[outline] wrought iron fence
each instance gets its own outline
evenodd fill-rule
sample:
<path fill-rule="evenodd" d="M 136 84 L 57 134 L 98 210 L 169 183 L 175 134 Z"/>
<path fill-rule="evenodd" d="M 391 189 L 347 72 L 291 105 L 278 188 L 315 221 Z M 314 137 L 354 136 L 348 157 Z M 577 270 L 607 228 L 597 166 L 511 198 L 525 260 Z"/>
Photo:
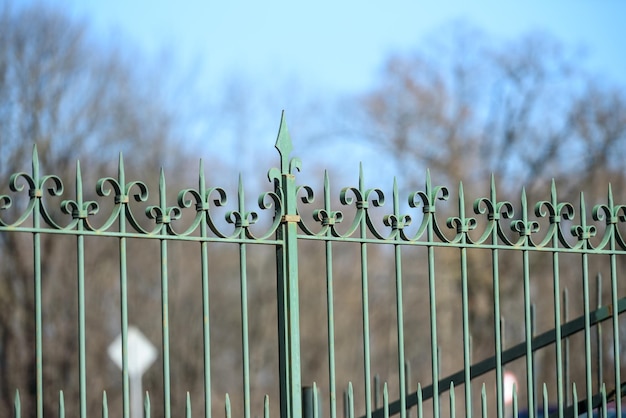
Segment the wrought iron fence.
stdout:
<path fill-rule="evenodd" d="M 224 405 L 226 417 L 232 414 L 230 396 L 216 400 L 211 387 L 217 377 L 211 352 L 214 317 L 210 318 L 209 245 L 223 243 L 237 246 L 241 327 L 241 415 L 252 417 L 249 323 L 248 288 L 248 248 L 259 245 L 276 249 L 275 279 L 265 278 L 275 286 L 278 359 L 279 410 L 273 412 L 283 417 L 314 416 L 453 416 L 574 416 L 599 410 L 622 416 L 621 337 L 619 316 L 626 308 L 626 299 L 620 296 L 618 268 L 626 252 L 626 242 L 620 228 L 626 221 L 626 205 L 615 203 L 610 185 L 605 202 L 588 209 L 582 192 L 577 206 L 560 200 L 553 181 L 547 198 L 530 206 L 522 190 L 519 205 L 498 198 L 495 181 L 492 177 L 488 196 L 473 200 L 473 216 L 467 216 L 463 183 L 458 186 L 456 211 L 444 205 L 453 195 L 448 187 L 434 185 L 427 173 L 423 190 L 411 192 L 403 202 L 396 181 L 392 187 L 390 209 L 385 209 L 387 196 L 380 188 L 366 188 L 362 172 L 357 186 L 342 188 L 337 199 L 332 198 L 329 176 L 324 177 L 321 203 L 315 207 L 313 188 L 296 183 L 302 161 L 291 156 L 292 144 L 283 120 L 276 141 L 281 167 L 269 169 L 268 178 L 273 188 L 258 197 L 258 208 L 270 215 L 265 222 L 246 203 L 242 179 L 238 187 L 235 209 L 217 215 L 227 204 L 226 189 L 208 185 L 201 162 L 197 187 L 180 190 L 172 206 L 163 171 L 158 182 L 158 204 L 149 204 L 147 183 L 127 179 L 123 159 L 120 155 L 117 177 L 103 177 L 94 185 L 99 201 L 86 199 L 80 164 L 76 165 L 74 196 L 68 199 L 62 178 L 41 172 L 36 147 L 33 152 L 31 172 L 13 173 L 8 182 L 9 191 L 0 197 L 0 235 L 28 234 L 32 237 L 35 347 L 28 347 L 36 363 L 33 393 L 36 417 L 44 417 L 45 312 L 42 306 L 42 282 L 46 280 L 46 261 L 42 257 L 42 236 L 68 236 L 75 240 L 78 359 L 78 416 L 87 416 L 89 378 L 85 291 L 90 273 L 85 261 L 86 240 L 110 238 L 117 242 L 120 311 L 122 417 L 131 417 L 131 370 L 129 347 L 129 304 L 142 304 L 141 300 L 129 300 L 128 240 L 158 241 L 160 272 L 162 407 L 164 416 L 172 417 L 170 373 L 178 365 L 170 363 L 169 297 L 171 244 L 179 240 L 199 247 L 202 315 L 202 348 L 204 416 L 210 417 L 216 404 Z M 302 346 L 300 306 L 311 295 L 300 294 L 302 259 L 308 257 L 309 245 L 324 247 L 317 279 L 325 291 L 324 321 L 316 326 L 324 330 L 323 371 L 306 371 L 311 376 L 322 376 L 323 382 L 303 381 L 303 352 L 320 349 Z M 369 291 L 378 279 L 393 290 L 395 302 L 386 334 L 394 353 L 381 354 L 395 363 L 386 373 L 396 381 L 385 385 L 373 370 L 376 333 L 370 322 L 380 308 Z M 358 294 L 359 305 L 339 314 L 335 309 L 344 302 L 336 299 L 337 256 L 345 244 L 359 248 L 348 260 L 360 284 L 350 292 Z M 512 276 L 521 289 L 517 318 L 506 317 L 507 322 L 521 324 L 521 339 L 514 335 L 505 342 L 500 286 Z M 487 303 L 490 323 L 472 317 L 475 307 L 470 304 L 473 276 L 478 272 L 489 279 L 482 283 L 490 293 Z M 566 270 L 581 297 L 580 314 L 570 320 L 561 275 Z M 354 376 L 337 376 L 339 352 L 349 343 L 361 364 Z M 337 344 L 336 324 L 347 319 L 361 338 Z M 437 295 L 453 270 L 456 302 L 446 306 Z M 483 328 L 488 330 L 482 353 L 492 351 L 484 360 L 475 361 L 473 334 Z M 550 286 L 549 306 L 534 307 L 538 295 L 532 284 L 540 280 Z M 596 306 L 592 308 L 590 280 L 599 270 L 609 277 L 608 287 L 598 284 Z M 519 385 L 508 386 L 507 369 L 518 369 Z M 16 391 L 13 403 L 14 416 L 21 416 L 21 393 Z M 548 277 L 535 278 L 535 261 L 547 267 Z M 413 315 L 429 332 L 407 329 Z M 538 333 L 536 309 L 551 327 Z M 101 416 L 109 416 L 107 393 L 102 393 Z M 65 417 L 65 400 L 62 390 L 58 395 L 59 415 Z M 263 398 L 263 416 L 272 415 L 269 396 Z M 145 416 L 150 416 L 151 400 L 147 392 L 143 400 Z M 581 364 L 582 376 L 572 378 L 571 363 Z M 192 416 L 191 397 L 186 393 L 185 415 Z M 141 215 L 132 206 L 132 201 L 147 204 Z M 537 368 L 538 353 L 547 359 L 540 374 Z M 389 266 L 382 275 L 374 271 L 378 262 Z M 429 370 L 413 380 L 410 369 Z M 570 339 L 582 334 L 574 350 L 570 348 Z M 538 382 L 538 374 L 551 376 L 548 383 Z M 61 200 L 57 208 L 46 201 L 49 197 Z M 608 332 L 602 333 L 602 322 L 609 321 Z M 343 392 L 343 413 L 337 403 Z M 607 304 L 601 300 L 604 293 L 611 295 Z M 344 393 L 340 387 L 350 380 Z"/>

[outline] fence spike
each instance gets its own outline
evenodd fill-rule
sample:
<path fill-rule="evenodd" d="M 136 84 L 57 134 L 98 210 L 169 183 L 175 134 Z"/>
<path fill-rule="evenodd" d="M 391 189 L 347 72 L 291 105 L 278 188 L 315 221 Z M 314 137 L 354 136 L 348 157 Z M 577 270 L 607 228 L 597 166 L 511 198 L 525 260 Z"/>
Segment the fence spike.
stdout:
<path fill-rule="evenodd" d="M 281 167 L 284 170 L 288 169 L 288 165 L 289 157 L 293 149 L 293 145 L 288 130 L 284 110 L 281 114 L 281 117 L 279 129 L 275 145 L 275 147 L 279 152 L 281 159 Z"/>
<path fill-rule="evenodd" d="M 578 396 L 576 386 L 576 382 L 573 382 L 572 385 L 572 396 L 573 404 L 572 402 L 574 412 L 573 415 L 577 417 L 578 415 Z"/>
<path fill-rule="evenodd" d="M 63 391 L 61 389 L 59 392 L 59 408 L 58 410 L 59 418 L 64 418 L 65 416 L 65 408 Z"/>
<path fill-rule="evenodd" d="M 387 382 L 385 382 L 383 388 L 383 392 L 382 396 L 383 398 L 384 418 L 389 418 L 389 406 L 388 391 L 388 387 Z"/>
<path fill-rule="evenodd" d="M 231 407 L 230 398 L 228 393 L 226 393 L 225 398 L 225 416 L 226 418 L 230 418 L 231 416 Z"/>
<path fill-rule="evenodd" d="M 348 384 L 348 413 L 349 411 L 348 417 L 350 418 L 354 418 L 355 416 L 354 411 L 353 386 L 351 380 Z"/>
<path fill-rule="evenodd" d="M 16 389 L 14 399 L 14 418 L 21 418 L 21 404 L 19 391 L 20 390 Z"/>
<path fill-rule="evenodd" d="M 147 391 L 145 392 L 144 405 L 144 418 L 150 418 L 151 412 L 149 392 Z"/>
<path fill-rule="evenodd" d="M 481 406 L 482 416 L 483 418 L 487 418 L 488 416 L 487 410 L 488 412 L 487 399 L 486 388 L 485 383 L 482 384 L 481 393 Z"/>
<path fill-rule="evenodd" d="M 515 382 L 512 389 L 513 397 L 512 403 L 513 407 L 513 417 L 516 418 L 518 417 L 518 402 L 517 385 Z"/>
<path fill-rule="evenodd" d="M 102 398 L 102 418 L 108 418 L 108 404 L 106 392 L 107 391 L 103 391 Z"/>
<path fill-rule="evenodd" d="M 418 418 L 423 418 L 423 397 L 421 383 L 418 382 L 417 392 L 417 396 L 418 402 L 417 401 L 418 409 Z"/>
<path fill-rule="evenodd" d="M 318 395 L 318 389 L 316 383 L 317 382 L 313 382 L 313 416 L 314 418 L 318 418 L 319 416 L 319 411 L 318 404 L 319 400 Z"/>
<path fill-rule="evenodd" d="M 453 418 L 455 417 L 456 406 L 455 405 L 455 389 L 454 382 L 450 382 L 449 394 L 450 410 L 450 417 Z"/>

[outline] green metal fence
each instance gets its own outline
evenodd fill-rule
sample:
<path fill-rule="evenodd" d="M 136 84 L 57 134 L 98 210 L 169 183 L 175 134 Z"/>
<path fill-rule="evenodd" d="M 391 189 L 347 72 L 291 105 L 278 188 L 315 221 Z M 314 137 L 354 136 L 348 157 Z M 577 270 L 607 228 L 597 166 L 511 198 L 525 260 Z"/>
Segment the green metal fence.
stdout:
<path fill-rule="evenodd" d="M 242 385 L 241 412 L 245 417 L 273 414 L 285 417 L 314 416 L 489 416 L 574 416 L 595 411 L 622 416 L 620 315 L 626 308 L 626 302 L 618 288 L 619 267 L 626 252 L 626 242 L 620 229 L 626 220 L 626 205 L 615 204 L 609 185 L 606 200 L 589 211 L 582 192 L 578 206 L 560 200 L 553 182 L 547 198 L 530 206 L 524 190 L 518 205 L 497 199 L 495 179 L 491 179 L 488 195 L 473 201 L 474 216 L 467 216 L 463 184 L 458 186 L 457 203 L 446 206 L 452 194 L 448 188 L 433 185 L 427 173 L 424 188 L 402 198 L 395 180 L 389 205 L 381 188 L 366 188 L 362 172 L 357 186 L 342 188 L 337 199 L 331 197 L 330 180 L 325 174 L 321 203 L 315 207 L 313 188 L 299 185 L 296 177 L 302 161 L 291 156 L 292 144 L 283 120 L 275 144 L 280 156 L 280 168 L 269 169 L 268 178 L 273 188 L 258 198 L 258 207 L 271 218 L 258 228 L 259 214 L 248 207 L 241 179 L 234 208 L 217 220 L 218 208 L 228 206 L 224 189 L 208 185 L 201 162 L 197 187 L 179 191 L 174 205 L 167 190 L 164 172 L 158 182 L 158 204 L 148 205 L 141 216 L 132 209 L 131 201 L 148 202 L 148 185 L 127 179 L 123 159 L 120 155 L 117 176 L 100 178 L 94 192 L 108 204 L 85 199 L 80 164 L 76 168 L 74 196 L 63 188 L 62 178 L 41 172 L 35 147 L 31 172 L 14 173 L 8 181 L 9 191 L 0 197 L 0 234 L 28 234 L 32 237 L 35 347 L 25 347 L 36 359 L 35 416 L 44 417 L 44 396 L 58 396 L 58 415 L 65 416 L 65 396 L 48 393 L 43 377 L 46 348 L 42 341 L 46 319 L 42 304 L 42 281 L 46 281 L 46 260 L 42 259 L 42 236 L 68 236 L 75 240 L 79 396 L 76 416 L 87 417 L 89 377 L 84 292 L 91 273 L 85 263 L 86 239 L 116 239 L 119 267 L 120 324 L 122 352 L 122 417 L 131 417 L 131 385 L 128 346 L 129 304 L 141 305 L 142 301 L 128 299 L 128 240 L 158 241 L 160 270 L 162 395 L 144 394 L 144 415 L 150 416 L 151 398 L 162 398 L 164 417 L 181 416 L 182 411 L 172 411 L 170 373 L 179 365 L 170 363 L 169 297 L 171 244 L 177 240 L 198 245 L 202 286 L 202 348 L 204 417 L 212 416 L 214 404 L 224 408 L 226 416 L 232 415 L 230 395 L 217 399 L 211 389 L 216 378 L 211 332 L 217 318 L 210 318 L 210 245 L 223 243 L 237 246 L 240 295 Z M 278 366 L 274 373 L 279 385 L 279 408 L 273 410 L 266 395 L 261 412 L 253 412 L 251 399 L 250 342 L 248 294 L 248 249 L 254 246 L 274 247 L 276 258 L 275 277 L 265 278 L 276 288 Z M 303 381 L 303 353 L 316 348 L 303 347 L 300 307 L 309 294 L 300 294 L 303 257 L 307 257 L 308 245 L 324 247 L 318 278 L 325 292 L 324 321 L 318 325 L 324 332 L 323 370 L 307 371 L 311 376 L 322 376 L 322 382 Z M 381 356 L 395 364 L 380 378 L 373 356 L 378 337 L 370 321 L 383 308 L 369 292 L 377 279 L 393 290 L 395 302 L 386 333 L 388 351 Z M 338 253 L 345 246 L 358 247 L 349 260 L 360 286 L 351 292 L 358 294 L 360 309 L 338 312 L 344 301 L 336 299 Z M 487 277 L 489 323 L 472 317 L 476 307 L 470 304 L 474 276 Z M 501 284 L 510 278 L 521 290 L 516 318 L 502 314 Z M 337 370 L 347 361 L 335 356 L 348 343 L 361 364 L 358 371 L 339 382 Z M 336 324 L 347 317 L 361 338 L 337 344 Z M 488 329 L 490 356 L 476 359 L 474 335 L 481 328 Z M 447 306 L 437 294 L 452 270 L 457 300 Z M 550 305 L 535 307 L 534 282 L 548 283 Z M 599 272 L 609 277 L 608 286 L 598 279 L 596 303 L 592 303 L 591 281 Z M 571 315 L 568 310 L 573 292 L 581 296 L 579 314 Z M 521 323 L 522 334 L 505 337 L 506 323 Z M 507 387 L 508 369 L 519 369 L 517 386 Z M 14 416 L 21 417 L 21 392 L 14 392 Z M 564 294 L 563 271 L 577 287 Z M 534 277 L 539 262 L 551 272 L 547 277 Z M 110 415 L 106 392 L 101 401 L 102 416 Z M 538 310 L 550 329 L 535 326 Z M 93 219 L 105 206 L 110 213 L 97 223 Z M 63 199 L 55 209 L 45 200 L 50 196 Z M 184 413 L 192 417 L 192 403 L 188 393 Z M 582 376 L 573 377 L 572 364 L 581 365 Z M 546 356 L 541 374 L 537 367 L 537 355 Z M 180 227 L 179 219 L 190 212 L 192 220 Z M 538 380 L 538 374 L 551 376 L 547 384 Z M 460 331 L 443 341 L 442 332 Z M 423 331 L 409 329 L 416 320 Z M 601 300 L 604 293 L 611 295 L 607 304 Z M 448 317 L 449 312 L 459 313 L 450 323 Z"/>

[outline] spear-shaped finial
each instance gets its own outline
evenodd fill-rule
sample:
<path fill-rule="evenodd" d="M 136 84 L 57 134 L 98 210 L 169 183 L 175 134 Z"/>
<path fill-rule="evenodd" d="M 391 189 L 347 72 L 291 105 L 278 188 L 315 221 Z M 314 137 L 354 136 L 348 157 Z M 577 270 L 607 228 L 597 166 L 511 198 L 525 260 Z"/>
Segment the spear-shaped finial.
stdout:
<path fill-rule="evenodd" d="M 285 116 L 284 110 L 281 114 L 281 119 L 275 147 L 279 151 L 281 158 L 281 168 L 283 172 L 288 169 L 289 157 L 293 149 L 293 145 L 288 131 Z"/>

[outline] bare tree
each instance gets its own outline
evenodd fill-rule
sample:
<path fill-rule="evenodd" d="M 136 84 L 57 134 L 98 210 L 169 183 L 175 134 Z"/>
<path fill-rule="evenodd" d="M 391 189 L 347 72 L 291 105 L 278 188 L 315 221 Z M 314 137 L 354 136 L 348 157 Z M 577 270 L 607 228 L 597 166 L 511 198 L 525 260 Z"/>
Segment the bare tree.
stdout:
<path fill-rule="evenodd" d="M 410 189 L 421 190 L 426 168 L 430 169 L 437 184 L 444 184 L 454 190 L 459 181 L 463 181 L 466 196 L 479 197 L 488 190 L 490 174 L 494 173 L 500 199 L 519 204 L 521 187 L 526 186 L 530 202 L 549 197 L 550 177 L 555 178 L 560 190 L 559 199 L 578 203 L 578 190 L 587 190 L 588 206 L 595 198 L 604 203 L 607 182 L 613 182 L 616 198 L 624 199 L 622 188 L 617 191 L 616 184 L 623 185 L 625 177 L 620 167 L 626 143 L 626 90 L 621 86 L 614 86 L 585 71 L 581 56 L 545 33 L 531 33 L 513 41 L 499 44 L 465 26 L 438 34 L 431 46 L 412 53 L 394 55 L 386 61 L 377 86 L 357 98 L 357 117 L 347 120 L 353 135 L 393 159 Z M 476 251 L 468 253 L 470 316 L 475 360 L 489 355 L 493 348 L 493 324 L 492 286 L 489 253 Z M 507 273 L 500 286 L 503 314 L 514 318 L 507 323 L 513 329 L 522 329 L 523 321 L 518 320 L 521 288 L 515 278 L 522 276 L 518 262 L 509 258 L 501 260 L 500 268 Z M 533 294 L 539 309 L 552 309 L 551 265 L 549 261 L 538 256 L 533 262 L 534 275 Z M 442 300 L 442 306 L 452 306 L 459 301 L 460 280 L 457 276 L 439 281 L 448 300 Z M 564 278 L 563 286 L 574 286 L 576 298 L 580 287 L 577 268 L 563 264 L 560 268 Z M 460 330 L 452 327 L 439 335 L 444 342 L 459 335 Z M 446 264 L 458 266 L 458 255 L 447 254 Z M 540 314 L 539 328 L 546 329 L 555 325 L 541 322 L 541 318 L 551 318 Z M 599 270 L 604 266 L 599 262 L 592 267 Z M 554 376 L 543 376 L 549 383 Z"/>
<path fill-rule="evenodd" d="M 163 102 L 159 76 L 131 60 L 125 51 L 93 38 L 83 23 L 70 18 L 53 7 L 38 4 L 19 8 L 10 2 L 2 2 L 0 14 L 0 178 L 7 179 L 12 172 L 29 171 L 33 145 L 37 144 L 41 173 L 59 175 L 65 183 L 67 193 L 71 193 L 76 160 L 80 158 L 85 179 L 94 180 L 100 176 L 113 174 L 120 150 L 133 159 L 128 168 L 129 176 L 148 171 L 156 179 L 159 165 L 180 163 L 183 157 L 175 143 L 174 108 Z M 0 234 L 0 299 L 2 303 L 0 311 L 0 415 L 8 416 L 16 389 L 20 389 L 24 414 L 30 416 L 35 390 L 34 327 L 33 316 L 32 251 L 28 237 L 21 234 Z M 45 400 L 47 408 L 55 409 L 57 401 L 52 394 L 54 390 L 65 389 L 68 397 L 74 396 L 77 387 L 76 334 L 76 307 L 75 292 L 75 272 L 71 262 L 71 241 L 43 236 L 42 242 L 45 276 L 42 301 L 46 323 L 44 338 L 45 351 L 44 384 L 50 391 Z M 102 323 L 103 316 L 110 316 L 119 302 L 116 290 L 114 247 L 105 243 L 95 246 L 87 253 L 87 262 L 95 267 L 93 285 L 87 288 L 87 300 L 94 301 L 87 320 L 103 331 L 91 334 L 90 347 L 105 346 L 115 334 L 119 320 L 112 325 Z M 103 364 L 100 351 L 96 350 L 87 361 L 94 368 Z M 17 200 L 3 215 L 9 217 L 11 212 L 21 210 L 21 201 Z M 100 373 L 100 383 L 93 382 L 95 386 L 106 386 L 107 373 Z M 95 188 L 85 192 L 95 196 Z"/>

